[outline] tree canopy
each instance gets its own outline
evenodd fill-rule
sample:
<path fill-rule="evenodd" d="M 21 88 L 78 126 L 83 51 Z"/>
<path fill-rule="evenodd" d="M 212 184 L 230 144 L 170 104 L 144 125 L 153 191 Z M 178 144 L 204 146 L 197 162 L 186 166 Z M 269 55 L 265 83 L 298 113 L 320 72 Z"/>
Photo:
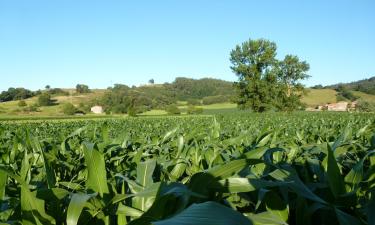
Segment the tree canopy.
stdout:
<path fill-rule="evenodd" d="M 108 88 L 107 91 L 97 104 L 102 104 L 107 112 L 118 113 L 134 112 L 138 113 L 153 109 L 165 109 L 180 100 L 186 100 L 190 102 L 197 102 L 199 105 L 202 98 L 205 103 L 210 104 L 220 102 L 226 102 L 233 98 L 234 92 L 233 83 L 231 82 L 210 78 L 194 79 L 179 77 L 171 83 L 167 83 L 160 85 L 146 85 L 138 87 L 135 86 L 131 87 L 121 84 L 116 84 L 112 87 Z"/>
<path fill-rule="evenodd" d="M 40 96 L 39 94 L 38 101 L 39 106 L 48 106 L 53 105 L 53 100 L 51 99 L 51 95 L 47 93 L 42 93 Z"/>
<path fill-rule="evenodd" d="M 32 97 L 36 95 L 36 92 L 34 92 L 24 88 L 15 88 L 11 87 L 6 91 L 1 92 L 0 97 L 0 102 L 10 101 L 15 100 L 19 100 L 26 99 Z"/>
<path fill-rule="evenodd" d="M 81 84 L 77 84 L 76 87 L 76 92 L 79 93 L 89 93 L 90 91 L 90 90 L 88 86 L 88 85 Z"/>
<path fill-rule="evenodd" d="M 257 112 L 261 112 L 273 109 L 283 111 L 294 110 L 302 105 L 300 99 L 304 92 L 304 86 L 299 82 L 309 77 L 306 72 L 309 70 L 309 64 L 304 61 L 301 62 L 297 56 L 290 55 L 286 55 L 283 60 L 276 59 L 277 51 L 277 47 L 275 43 L 264 39 L 250 40 L 238 45 L 231 51 L 230 60 L 232 64 L 231 69 L 238 77 L 238 82 L 234 82 L 237 92 L 237 103 L 240 109 L 251 109 Z"/>

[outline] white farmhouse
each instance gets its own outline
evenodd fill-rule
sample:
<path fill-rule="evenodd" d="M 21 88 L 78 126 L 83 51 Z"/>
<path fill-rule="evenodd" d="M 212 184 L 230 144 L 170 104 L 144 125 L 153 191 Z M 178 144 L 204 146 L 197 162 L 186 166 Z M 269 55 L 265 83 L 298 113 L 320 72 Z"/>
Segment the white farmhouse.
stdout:
<path fill-rule="evenodd" d="M 96 105 L 92 107 L 91 108 L 91 112 L 93 112 L 95 114 L 102 114 L 103 112 L 103 107 L 101 106 Z"/>

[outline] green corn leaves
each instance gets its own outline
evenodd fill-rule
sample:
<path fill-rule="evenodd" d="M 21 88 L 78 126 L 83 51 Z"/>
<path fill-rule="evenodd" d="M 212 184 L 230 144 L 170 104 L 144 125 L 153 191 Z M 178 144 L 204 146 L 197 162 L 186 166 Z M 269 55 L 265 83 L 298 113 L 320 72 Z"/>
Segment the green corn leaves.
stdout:
<path fill-rule="evenodd" d="M 22 220 L 23 224 L 55 224 L 55 220 L 50 216 L 46 214 L 44 201 L 37 198 L 35 192 L 31 192 L 28 187 L 25 183 L 21 185 L 21 200 Z"/>
<path fill-rule="evenodd" d="M 328 184 L 329 184 L 331 190 L 335 197 L 337 197 L 346 193 L 343 176 L 342 178 L 341 173 L 338 164 L 334 156 L 333 150 L 331 149 L 329 145 L 327 145 L 328 149 L 328 153 L 327 157 L 324 162 L 324 166 L 327 173 Z"/>
<path fill-rule="evenodd" d="M 0 172 L 0 200 L 4 200 L 5 194 L 5 190 L 7 182 L 8 176 L 7 174 L 2 172 L 1 170 Z"/>
<path fill-rule="evenodd" d="M 244 114 L 214 116 L 110 119 L 27 122 L 0 123 L 0 224 L 128 224 L 132 225 L 205 224 L 341 224 L 374 224 L 375 152 L 375 119 L 372 114 L 298 114 Z"/>
<path fill-rule="evenodd" d="M 105 163 L 103 155 L 97 150 L 95 149 L 95 145 L 91 143 L 84 142 L 82 146 L 82 148 L 84 153 L 85 161 L 87 165 L 87 178 L 86 185 L 87 189 L 91 190 L 98 193 L 102 196 L 104 194 L 109 192 L 107 185 L 106 171 L 105 167 Z"/>
<path fill-rule="evenodd" d="M 229 208 L 217 203 L 213 202 L 206 202 L 199 204 L 194 204 L 189 207 L 185 210 L 175 216 L 165 220 L 153 222 L 152 225 L 173 225 L 177 224 L 186 225 L 252 225 L 251 221 L 239 213 Z"/>
<path fill-rule="evenodd" d="M 91 198 L 95 196 L 96 195 L 92 195 L 80 193 L 75 193 L 77 194 L 73 194 L 72 198 L 71 198 L 67 212 L 67 217 L 66 221 L 67 225 L 74 225 L 78 224 L 78 221 L 82 211 L 87 201 Z"/>

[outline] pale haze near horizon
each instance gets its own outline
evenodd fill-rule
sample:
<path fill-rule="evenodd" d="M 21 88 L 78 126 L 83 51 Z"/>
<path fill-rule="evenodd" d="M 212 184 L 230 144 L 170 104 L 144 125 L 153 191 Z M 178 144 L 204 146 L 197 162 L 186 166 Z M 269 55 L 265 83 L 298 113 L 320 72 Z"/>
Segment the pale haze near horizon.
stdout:
<path fill-rule="evenodd" d="M 238 44 L 249 39 L 265 38 L 275 42 L 278 47 L 278 58 L 283 58 L 287 54 L 295 54 L 302 60 L 306 60 L 311 66 L 309 73 L 312 77 L 304 83 L 308 86 L 319 84 L 325 85 L 368 78 L 375 75 L 375 66 L 373 54 L 375 50 L 374 38 L 375 34 L 375 1 L 215 1 L 211 0 L 173 1 L 93 1 L 83 0 L 78 2 L 70 0 L 60 2 L 43 0 L 29 1 L 6 1 L 0 1 L 0 90 L 5 90 L 11 87 L 25 87 L 32 90 L 43 89 L 45 85 L 64 88 L 73 87 L 78 83 L 86 84 L 93 88 L 106 88 L 116 83 L 131 85 L 145 84 L 151 77 L 158 83 L 171 82 L 177 77 L 203 78 L 209 77 L 231 81 L 238 79 L 230 69 L 229 53 Z"/>

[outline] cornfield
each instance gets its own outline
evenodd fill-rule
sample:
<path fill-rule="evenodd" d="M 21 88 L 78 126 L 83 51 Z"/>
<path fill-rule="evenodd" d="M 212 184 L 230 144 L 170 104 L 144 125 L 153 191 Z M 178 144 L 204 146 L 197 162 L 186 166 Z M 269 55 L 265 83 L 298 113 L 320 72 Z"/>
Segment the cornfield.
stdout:
<path fill-rule="evenodd" d="M 305 113 L 283 114 L 233 114 L 213 116 L 172 117 L 79 120 L 56 120 L 44 121 L 0 122 L 0 224 L 73 224 L 188 225 L 309 224 L 351 225 L 360 224 L 375 224 L 375 114 L 359 114 L 333 113 L 311 114 Z"/>

